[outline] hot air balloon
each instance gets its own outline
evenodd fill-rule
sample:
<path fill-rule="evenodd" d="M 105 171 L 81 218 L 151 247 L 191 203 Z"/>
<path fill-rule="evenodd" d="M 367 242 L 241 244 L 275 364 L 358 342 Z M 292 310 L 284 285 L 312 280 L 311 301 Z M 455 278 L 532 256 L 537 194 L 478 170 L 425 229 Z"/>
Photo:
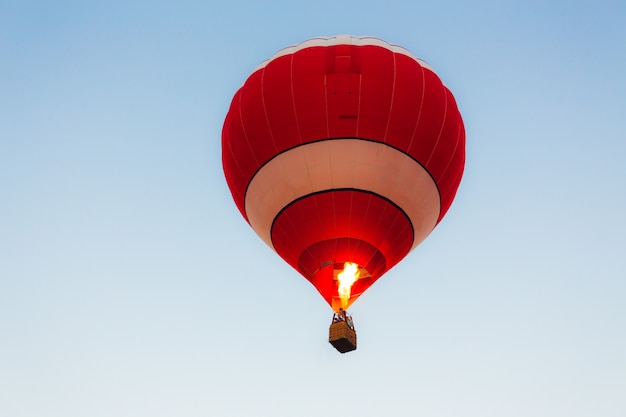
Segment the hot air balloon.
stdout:
<path fill-rule="evenodd" d="M 356 349 L 356 333 L 347 309 L 359 296 L 424 240 L 442 219 L 453 201 L 463 173 L 465 157 L 465 133 L 462 119 L 452 94 L 428 64 L 405 49 L 376 38 L 342 35 L 311 39 L 283 49 L 257 67 L 235 94 L 225 119 L 222 134 L 222 160 L 225 177 L 237 208 L 262 240 L 314 286 L 335 312 L 329 340 L 341 352 Z"/>

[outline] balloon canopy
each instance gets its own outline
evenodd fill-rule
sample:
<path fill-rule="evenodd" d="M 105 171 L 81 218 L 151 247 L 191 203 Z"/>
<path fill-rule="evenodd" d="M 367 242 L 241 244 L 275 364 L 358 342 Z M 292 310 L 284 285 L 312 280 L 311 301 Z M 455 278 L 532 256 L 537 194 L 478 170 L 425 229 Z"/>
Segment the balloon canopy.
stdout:
<path fill-rule="evenodd" d="M 462 119 L 452 94 L 428 65 L 403 48 L 375 38 L 342 35 L 328 38 L 316 38 L 284 49 L 257 67 L 234 96 L 223 126 L 222 139 L 222 158 L 225 177 L 237 207 L 256 233 L 283 259 L 311 282 L 333 309 L 346 308 L 378 279 L 424 240 L 445 215 L 454 198 L 463 173 L 465 157 L 465 133 Z M 339 276 L 347 263 L 357 264 L 356 279 L 343 303 L 339 291 Z"/>

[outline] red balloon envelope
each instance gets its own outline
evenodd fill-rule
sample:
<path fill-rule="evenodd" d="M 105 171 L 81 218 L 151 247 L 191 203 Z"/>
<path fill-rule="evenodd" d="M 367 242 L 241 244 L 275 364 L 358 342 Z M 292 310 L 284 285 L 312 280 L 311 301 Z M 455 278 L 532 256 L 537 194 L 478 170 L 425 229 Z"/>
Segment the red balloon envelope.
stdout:
<path fill-rule="evenodd" d="M 334 310 L 340 311 L 337 275 L 347 261 L 359 266 L 359 278 L 354 284 L 345 308 L 428 236 L 450 207 L 462 177 L 465 158 L 465 134 L 462 119 L 452 94 L 428 65 L 403 48 L 375 38 L 344 36 L 317 38 L 284 49 L 258 67 L 235 94 L 224 123 L 222 137 L 223 166 L 227 182 L 237 206 L 256 233 L 288 263 L 313 284 Z"/>

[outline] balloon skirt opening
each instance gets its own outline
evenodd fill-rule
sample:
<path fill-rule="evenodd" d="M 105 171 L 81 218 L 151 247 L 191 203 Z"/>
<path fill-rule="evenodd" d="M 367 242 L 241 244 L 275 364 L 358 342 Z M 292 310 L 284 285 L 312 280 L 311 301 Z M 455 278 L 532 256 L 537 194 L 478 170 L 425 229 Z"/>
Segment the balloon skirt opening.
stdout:
<path fill-rule="evenodd" d="M 342 354 L 356 349 L 357 344 L 356 331 L 350 327 L 346 321 L 340 321 L 331 324 L 329 331 L 329 342 Z"/>

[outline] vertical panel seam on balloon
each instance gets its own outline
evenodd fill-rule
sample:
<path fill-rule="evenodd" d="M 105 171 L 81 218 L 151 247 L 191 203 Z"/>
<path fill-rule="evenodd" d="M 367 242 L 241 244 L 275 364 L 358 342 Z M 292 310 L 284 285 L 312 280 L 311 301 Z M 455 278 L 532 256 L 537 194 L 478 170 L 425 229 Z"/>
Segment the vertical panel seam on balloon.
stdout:
<path fill-rule="evenodd" d="M 394 69 L 393 74 L 393 79 L 391 93 L 391 97 L 388 114 L 386 127 L 383 138 L 383 142 L 387 143 L 387 136 L 390 124 L 394 101 L 395 95 L 396 82 L 397 74 L 397 64 L 396 55 L 392 50 L 391 52 L 393 59 L 393 65 Z"/>
<path fill-rule="evenodd" d="M 338 244 L 337 240 L 333 240 L 334 244 L 334 247 L 331 252 L 330 245 L 330 241 L 326 239 L 325 244 L 327 249 L 327 253 L 336 253 Z M 335 194 L 334 192 L 331 192 L 330 197 L 331 195 L 331 199 L 333 206 L 333 213 L 336 213 Z M 337 224 L 336 217 L 333 217 L 333 224 L 335 231 L 336 234 L 337 232 Z"/>
<path fill-rule="evenodd" d="M 430 161 L 435 153 L 438 145 L 440 141 L 444 127 L 445 126 L 448 114 L 448 99 L 447 94 L 444 95 L 445 98 L 445 102 L 444 113 L 441 124 L 440 130 L 432 150 L 425 164 L 427 166 L 429 165 Z M 448 91 L 446 87 L 442 84 L 442 87 L 447 91 Z M 439 179 L 441 179 L 441 175 L 440 174 Z"/>
<path fill-rule="evenodd" d="M 298 134 L 299 143 L 302 144 L 302 137 L 299 124 L 298 112 L 297 111 L 294 90 L 293 66 L 295 54 L 291 54 L 290 67 L 290 79 L 291 95 L 294 114 L 295 116 L 296 126 Z"/>
<path fill-rule="evenodd" d="M 446 213 L 449 208 L 453 198 L 459 188 L 458 188 L 453 190 L 449 188 L 445 194 L 446 200 L 450 198 L 450 203 L 444 211 L 441 207 L 440 212 L 438 218 L 438 223 Z M 463 168 L 464 164 L 460 164 L 461 167 L 456 174 L 452 181 L 453 184 L 460 184 L 460 180 L 462 177 L 464 169 Z M 459 147 L 459 142 L 465 144 L 465 133 L 464 128 L 460 133 L 457 138 L 457 145 L 454 152 L 453 156 L 456 155 L 457 150 Z M 452 198 L 448 197 L 451 191 L 453 192 Z M 449 164 L 449 166 L 452 161 L 452 157 Z M 442 195 L 442 201 L 444 196 Z M 463 138 L 463 140 L 460 139 Z"/>
<path fill-rule="evenodd" d="M 397 263 L 396 258 L 397 258 L 397 254 L 394 252 L 393 254 L 392 252 L 393 259 L 389 260 L 385 260 L 388 261 L 391 265 L 395 265 Z M 393 227 L 398 221 L 399 217 L 399 213 L 396 213 L 396 215 L 390 225 L 389 228 Z M 412 238 L 413 241 L 414 237 L 414 235 Z M 381 245 L 382 247 L 382 243 L 381 241 Z"/>
<path fill-rule="evenodd" d="M 421 69 L 422 77 L 422 86 L 421 97 L 419 105 L 419 109 L 415 124 L 411 138 L 407 147 L 406 152 L 410 153 L 410 151 L 416 135 L 421 118 L 425 95 L 426 82 L 424 72 L 424 68 L 418 63 L 419 68 Z"/>
<path fill-rule="evenodd" d="M 373 197 L 371 193 L 369 196 L 367 205 L 365 209 L 365 216 L 367 216 L 367 212 L 368 213 L 371 206 L 371 204 Z M 354 250 L 358 249 L 358 247 L 360 243 L 360 241 L 357 242 L 357 248 Z M 368 263 L 370 262 L 372 258 L 371 257 L 368 261 Z M 380 219 L 379 217 L 379 221 L 380 223 Z M 373 244 L 372 242 L 371 244 Z M 409 221 L 410 223 L 410 220 Z M 385 260 L 386 262 L 386 259 Z"/>
<path fill-rule="evenodd" d="M 264 85 L 266 66 L 263 70 L 261 77 L 261 99 L 263 107 L 264 114 L 270 137 L 276 154 L 278 152 L 278 148 L 276 145 L 273 133 L 271 124 L 269 120 L 265 98 L 265 90 Z"/>
<path fill-rule="evenodd" d="M 328 93 L 328 74 L 324 74 L 324 86 L 325 100 L 326 120 L 326 132 L 327 130 L 326 138 L 330 137 L 329 118 L 329 114 Z"/>
<path fill-rule="evenodd" d="M 362 88 L 362 73 L 359 74 L 358 96 L 357 109 L 356 130 L 356 136 L 359 136 L 359 132 L 360 118 L 361 114 L 360 113 L 361 108 Z"/>
<path fill-rule="evenodd" d="M 228 142 L 228 150 L 231 156 L 232 163 L 234 164 L 241 177 L 245 179 L 245 176 L 241 166 L 238 162 L 233 149 L 231 139 Z M 241 95 L 240 91 L 234 96 L 237 100 L 237 108 L 239 108 L 239 104 L 241 100 Z M 243 209 L 245 215 L 245 199 L 242 203 Z M 240 114 L 239 121 L 243 125 Z M 230 136 L 230 133 L 226 133 L 227 136 Z M 245 191 L 244 193 L 244 199 L 245 197 Z M 224 135 L 224 131 L 222 134 Z M 246 187 L 247 190 L 247 184 Z M 247 219 L 247 213 L 246 216 Z"/>
<path fill-rule="evenodd" d="M 351 193 L 349 194 L 350 198 L 349 208 L 348 217 L 347 232 L 348 236 L 351 236 L 351 232 L 352 232 L 351 228 L 352 224 L 353 202 L 353 194 Z"/>
<path fill-rule="evenodd" d="M 462 132 L 459 132 L 456 136 L 456 140 L 454 150 L 451 154 L 451 155 L 446 166 L 442 172 L 440 176 L 442 179 L 449 168 L 459 148 L 460 139 L 461 135 Z"/>
<path fill-rule="evenodd" d="M 440 211 L 437 222 L 437 224 L 440 222 L 450 208 L 453 197 L 455 196 L 458 189 L 459 188 L 452 190 L 453 189 L 448 189 L 446 193 L 446 200 L 450 199 L 450 203 L 448 203 L 446 207 L 441 206 Z M 460 180 L 462 177 L 463 173 L 463 169 L 462 169 L 457 172 L 457 173 L 454 178 L 454 182 L 459 181 L 460 184 Z M 452 191 L 452 198 L 447 197 Z"/>
<path fill-rule="evenodd" d="M 241 123 L 243 133 L 250 152 L 252 155 L 257 166 L 261 165 L 260 164 L 254 151 L 252 147 L 248 136 L 243 118 L 242 105 L 241 105 L 244 88 L 243 88 L 239 91 L 243 92 L 240 95 L 238 106 L 240 123 Z M 249 184 L 249 182 L 251 178 L 247 180 Z"/>

